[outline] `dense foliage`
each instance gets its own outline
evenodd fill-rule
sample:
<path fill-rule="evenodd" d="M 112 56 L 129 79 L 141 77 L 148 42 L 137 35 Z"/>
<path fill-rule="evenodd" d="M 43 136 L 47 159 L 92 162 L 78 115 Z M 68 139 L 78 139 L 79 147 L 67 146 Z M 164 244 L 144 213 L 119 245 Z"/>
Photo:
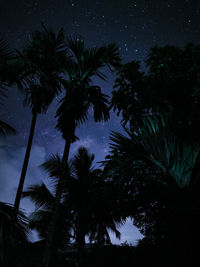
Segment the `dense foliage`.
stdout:
<path fill-rule="evenodd" d="M 172 46 L 158 47 L 152 48 L 146 61 L 146 72 L 141 72 L 139 62 L 134 61 L 124 64 L 119 68 L 113 92 L 112 105 L 117 111 L 122 113 L 123 123 L 129 122 L 132 126 L 140 123 L 142 117 L 151 114 L 169 114 L 171 125 L 171 129 L 175 135 L 190 144 L 199 142 L 199 110 L 200 96 L 199 92 L 200 84 L 200 45 L 188 44 L 183 49 Z"/>

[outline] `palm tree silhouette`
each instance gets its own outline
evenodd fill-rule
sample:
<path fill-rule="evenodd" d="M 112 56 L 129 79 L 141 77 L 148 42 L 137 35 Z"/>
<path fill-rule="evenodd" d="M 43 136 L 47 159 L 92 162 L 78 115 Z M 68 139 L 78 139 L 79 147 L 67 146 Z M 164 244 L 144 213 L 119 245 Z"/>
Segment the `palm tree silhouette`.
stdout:
<path fill-rule="evenodd" d="M 107 185 L 106 179 L 104 178 L 102 170 L 93 168 L 94 154 L 89 154 L 86 148 L 80 147 L 75 156 L 70 160 L 69 167 L 69 176 L 62 184 L 63 194 L 59 206 L 58 215 L 59 219 L 55 229 L 56 234 L 54 237 L 54 247 L 62 245 L 69 241 L 69 237 L 73 237 L 76 241 L 78 254 L 79 265 L 82 265 L 84 260 L 85 236 L 88 235 L 90 242 L 96 241 L 98 245 L 110 244 L 109 230 L 113 231 L 119 239 L 120 238 L 120 234 L 116 227 L 123 221 L 121 219 L 113 216 L 112 209 L 107 209 L 111 189 Z M 55 195 L 52 194 L 43 183 L 39 185 L 31 186 L 27 191 L 23 193 L 23 197 L 28 197 L 36 204 L 36 210 L 30 215 L 30 226 L 39 231 L 41 237 L 47 237 L 47 232 L 49 220 L 52 216 L 53 212 L 53 206 L 56 200 Z M 54 192 L 56 191 L 56 186 L 61 176 L 63 167 L 61 158 L 57 155 L 52 157 L 42 165 L 43 169 L 47 172 L 49 176 L 53 178 Z M 55 243 L 55 238 L 59 242 Z M 71 230 L 74 234 L 72 236 Z"/>
<path fill-rule="evenodd" d="M 68 79 L 64 85 L 66 92 L 65 96 L 61 101 L 61 103 L 57 111 L 56 117 L 58 118 L 57 129 L 60 130 L 65 141 L 65 146 L 62 161 L 64 165 L 66 161 L 67 163 L 71 143 L 75 142 L 78 139 L 75 134 L 76 127 L 87 120 L 88 112 L 91 105 L 93 107 L 94 115 L 94 119 L 96 122 L 109 119 L 109 111 L 107 95 L 103 94 L 99 86 L 92 85 L 92 78 L 96 76 L 103 79 L 107 78 L 101 70 L 107 66 L 111 69 L 111 67 L 116 67 L 119 65 L 120 59 L 118 50 L 115 44 L 112 44 L 98 48 L 86 49 L 82 38 L 74 38 L 76 39 L 69 38 L 66 44 L 68 49 L 68 54 L 70 57 L 66 62 L 65 66 Z M 60 180 L 59 178 L 56 195 L 55 215 L 49 227 L 49 236 L 47 240 L 43 263 L 43 267 L 47 267 L 51 252 L 51 246 L 53 238 L 54 229 L 56 224 L 56 210 L 62 194 L 62 188 L 61 184 L 67 172 L 63 169 L 63 173 Z"/>
<path fill-rule="evenodd" d="M 64 33 L 62 29 L 58 32 L 57 36 L 50 30 L 44 27 L 44 31 L 37 31 L 32 34 L 32 38 L 23 52 L 19 54 L 19 61 L 22 61 L 27 70 L 21 73 L 20 79 L 23 79 L 23 92 L 25 96 L 24 104 L 30 106 L 32 110 L 32 119 L 29 136 L 19 183 L 15 200 L 15 204 L 14 204 L 16 211 L 18 211 L 22 192 L 29 160 L 33 139 L 37 116 L 39 114 L 46 112 L 49 106 L 52 102 L 55 96 L 60 92 L 61 88 L 62 79 L 61 75 L 62 63 L 66 53 L 64 47 L 63 43 L 64 39 Z"/>
<path fill-rule="evenodd" d="M 108 204 L 108 197 L 111 189 L 106 181 L 102 170 L 93 168 L 94 154 L 89 154 L 86 148 L 80 147 L 76 155 L 72 159 L 69 164 L 70 170 L 70 180 L 66 179 L 66 187 L 65 191 L 67 194 L 66 203 L 71 203 L 71 208 L 74 212 L 75 233 L 78 255 L 79 266 L 84 266 L 84 260 L 85 238 L 86 234 L 89 238 L 90 242 L 95 242 L 99 245 L 110 244 L 110 239 L 108 229 L 115 233 L 116 237 L 120 238 L 120 232 L 116 229 L 122 222 L 120 216 L 115 218 L 111 208 Z"/>

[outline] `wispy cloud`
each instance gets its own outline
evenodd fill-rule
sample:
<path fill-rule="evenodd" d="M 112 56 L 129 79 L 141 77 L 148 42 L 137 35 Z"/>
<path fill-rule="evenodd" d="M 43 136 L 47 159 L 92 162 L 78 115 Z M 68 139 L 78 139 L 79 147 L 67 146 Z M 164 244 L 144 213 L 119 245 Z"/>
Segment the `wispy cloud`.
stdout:
<path fill-rule="evenodd" d="M 1 194 L 0 195 L 0 201 L 10 203 L 14 203 L 14 201 L 18 185 L 25 152 L 25 147 L 17 147 L 13 145 L 8 146 L 6 145 L 0 145 L 0 190 Z M 36 183 L 42 180 L 44 175 L 38 166 L 45 161 L 46 153 L 45 148 L 37 145 L 33 145 L 31 153 L 30 160 L 27 172 L 24 189 L 31 184 Z M 21 208 L 28 210 L 30 209 L 30 205 L 27 206 L 27 201 L 22 201 Z"/>

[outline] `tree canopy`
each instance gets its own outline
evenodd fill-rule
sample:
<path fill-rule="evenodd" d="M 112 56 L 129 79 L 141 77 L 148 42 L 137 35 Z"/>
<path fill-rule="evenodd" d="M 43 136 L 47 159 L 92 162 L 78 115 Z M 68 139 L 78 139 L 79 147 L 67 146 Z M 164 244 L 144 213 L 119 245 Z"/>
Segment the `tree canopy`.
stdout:
<path fill-rule="evenodd" d="M 200 45 L 188 44 L 184 48 L 180 48 L 172 46 L 158 47 L 152 48 L 147 58 L 145 72 L 141 72 L 139 62 L 132 61 L 121 66 L 118 72 L 113 92 L 112 105 L 120 114 L 121 111 L 123 119 L 122 122 L 126 124 L 129 120 L 131 126 L 139 123 L 144 116 L 152 114 L 162 114 L 169 113 L 171 124 L 171 129 L 175 135 L 190 144 L 199 142 L 199 106 L 200 102 L 199 95 L 200 81 L 199 77 L 200 63 Z"/>

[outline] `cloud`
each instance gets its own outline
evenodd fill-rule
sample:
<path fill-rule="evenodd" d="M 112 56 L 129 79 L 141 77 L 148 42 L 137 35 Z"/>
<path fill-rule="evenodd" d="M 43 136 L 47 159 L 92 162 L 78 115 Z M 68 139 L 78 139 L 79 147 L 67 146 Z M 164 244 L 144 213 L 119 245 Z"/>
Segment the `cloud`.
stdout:
<path fill-rule="evenodd" d="M 0 144 L 0 201 L 12 204 L 14 203 L 15 198 L 19 181 L 22 166 L 25 153 L 25 147 L 18 147 L 14 145 L 10 145 Z M 46 153 L 45 148 L 37 145 L 33 145 L 32 148 L 26 178 L 24 186 L 24 191 L 29 185 L 41 182 L 44 178 L 44 174 L 38 166 L 45 161 Z M 26 199 L 22 199 L 20 204 L 20 208 L 24 211 L 27 216 L 34 210 L 35 206 L 30 200 Z M 35 241 L 38 239 L 35 231 L 34 230 L 28 239 Z"/>
<path fill-rule="evenodd" d="M 0 175 L 0 201 L 13 204 L 14 202 L 18 185 L 22 166 L 25 152 L 25 147 L 17 147 L 13 145 L 0 145 L 0 170 L 1 168 Z M 46 153 L 45 148 L 37 145 L 33 145 L 31 152 L 30 159 L 25 182 L 24 189 L 31 184 L 40 182 L 43 179 L 44 175 L 38 166 L 45 161 Z M 21 206 L 22 209 L 31 210 L 32 205 L 28 204 L 28 201 L 23 200 Z"/>

